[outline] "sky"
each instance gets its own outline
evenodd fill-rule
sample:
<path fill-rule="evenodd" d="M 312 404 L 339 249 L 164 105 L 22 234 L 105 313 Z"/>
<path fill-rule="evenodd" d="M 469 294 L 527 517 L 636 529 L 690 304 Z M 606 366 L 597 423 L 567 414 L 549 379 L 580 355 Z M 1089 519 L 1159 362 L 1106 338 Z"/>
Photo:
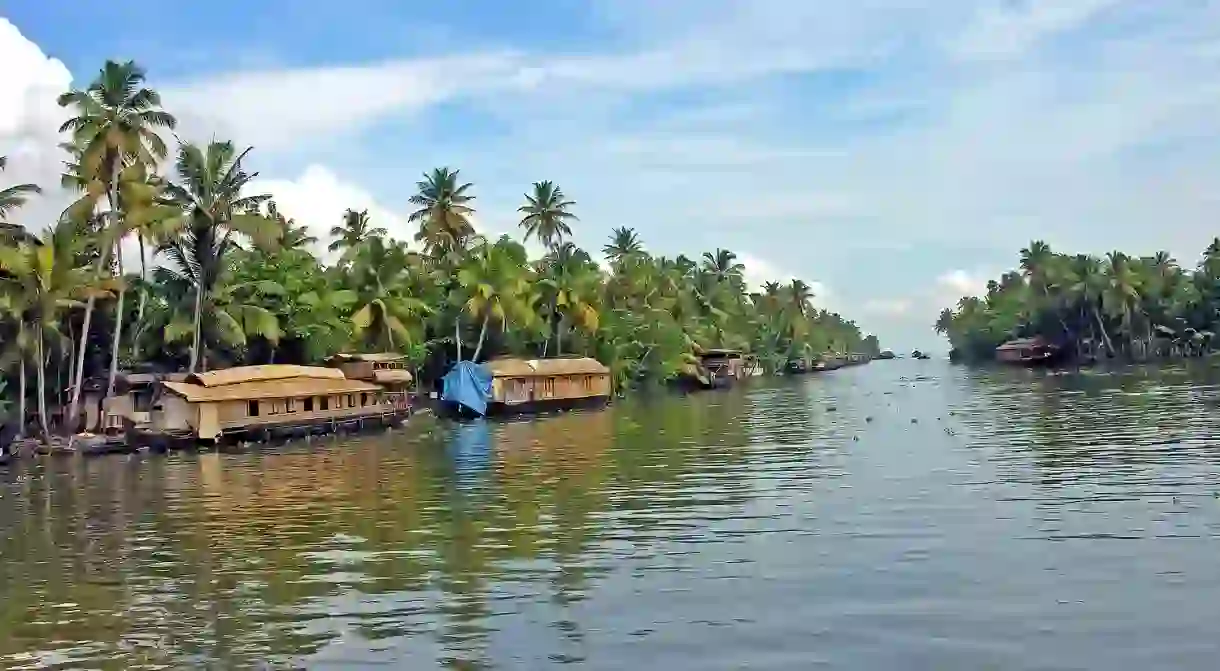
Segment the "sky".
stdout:
<path fill-rule="evenodd" d="M 939 310 L 1015 264 L 1018 250 L 1034 238 L 1071 252 L 1169 252 L 1191 267 L 1220 224 L 1220 1 L 1204 0 L 671 0 L 396 1 L 380 0 L 177 3 L 155 7 L 134 0 L 82 3 L 72 0 L 0 0 L 0 60 L 7 72 L 0 102 L 0 152 L 11 159 L 2 182 L 59 183 L 58 92 L 88 83 L 106 59 L 136 59 L 180 123 L 179 136 L 200 142 L 216 137 L 254 147 L 249 164 L 284 212 L 323 237 L 347 207 L 366 208 L 379 224 L 409 240 L 407 200 L 424 170 L 451 165 L 475 185 L 478 227 L 488 233 L 515 232 L 524 193 L 535 180 L 555 180 L 575 202 L 574 242 L 596 253 L 616 226 L 634 227 L 652 253 L 693 255 L 719 247 L 737 252 L 752 283 L 798 277 L 814 285 L 819 304 L 847 315 L 895 350 L 948 348 L 929 328 Z M 53 219 L 64 197 L 54 192 L 17 218 L 34 229 Z"/>

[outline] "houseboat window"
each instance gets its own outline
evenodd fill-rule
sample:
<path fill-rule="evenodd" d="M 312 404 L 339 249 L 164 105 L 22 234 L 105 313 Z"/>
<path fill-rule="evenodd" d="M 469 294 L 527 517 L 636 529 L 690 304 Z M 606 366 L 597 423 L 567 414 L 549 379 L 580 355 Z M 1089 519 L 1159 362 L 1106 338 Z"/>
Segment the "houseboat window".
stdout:
<path fill-rule="evenodd" d="M 544 395 L 554 395 L 555 391 L 555 377 L 548 377 L 543 380 L 542 390 Z"/>
<path fill-rule="evenodd" d="M 361 408 L 368 405 L 368 393 L 361 393 L 360 398 L 360 402 Z"/>
<path fill-rule="evenodd" d="M 591 391 L 593 386 L 593 376 L 584 376 L 583 381 L 583 387 L 585 391 Z"/>
<path fill-rule="evenodd" d="M 314 408 L 314 397 L 306 397 L 303 401 L 303 408 L 304 412 L 313 412 Z"/>
<path fill-rule="evenodd" d="M 248 401 L 248 416 L 253 417 L 257 417 L 260 413 L 259 402 L 256 400 Z"/>
<path fill-rule="evenodd" d="M 355 398 L 354 394 L 348 394 L 347 397 L 347 404 L 349 408 L 353 408 L 357 406 L 355 406 Z"/>
<path fill-rule="evenodd" d="M 324 396 L 320 398 L 320 409 L 324 411 L 329 409 L 329 397 Z"/>
<path fill-rule="evenodd" d="M 285 400 L 286 412 L 291 413 L 295 412 L 295 399 L 291 398 Z"/>
<path fill-rule="evenodd" d="M 268 406 L 268 414 L 271 415 L 279 414 L 280 410 L 276 401 L 269 401 Z"/>

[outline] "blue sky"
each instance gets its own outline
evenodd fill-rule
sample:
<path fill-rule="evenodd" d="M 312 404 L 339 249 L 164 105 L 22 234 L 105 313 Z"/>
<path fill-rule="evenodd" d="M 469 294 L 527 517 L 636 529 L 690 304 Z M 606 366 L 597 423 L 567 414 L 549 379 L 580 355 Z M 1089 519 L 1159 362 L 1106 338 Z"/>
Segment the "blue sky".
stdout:
<path fill-rule="evenodd" d="M 940 344 L 928 327 L 939 309 L 1014 263 L 1017 250 L 1034 237 L 1071 251 L 1170 251 L 1189 266 L 1220 228 L 1220 3 L 1198 0 L 939 0 L 934 4 L 893 0 L 586 0 L 403 2 L 372 0 L 236 3 L 229 0 L 159 6 L 122 0 L 104 3 L 0 1 L 0 58 L 18 65 L 16 104 L 0 101 L 0 152 L 12 156 L 8 180 L 55 182 L 54 94 L 69 83 L 84 84 L 107 57 L 143 63 L 188 138 L 228 137 L 255 146 L 252 163 L 283 210 L 323 234 L 347 206 L 367 207 L 392 230 L 407 238 L 406 200 L 421 172 L 438 165 L 456 166 L 477 186 L 479 226 L 490 233 L 513 230 L 522 193 L 533 180 L 554 179 L 577 201 L 576 243 L 597 251 L 613 226 L 633 226 L 656 253 L 697 253 L 721 245 L 745 259 L 752 279 L 800 277 L 817 285 L 821 303 L 846 314 L 899 350 Z M 47 218 L 49 204 L 24 216 Z"/>

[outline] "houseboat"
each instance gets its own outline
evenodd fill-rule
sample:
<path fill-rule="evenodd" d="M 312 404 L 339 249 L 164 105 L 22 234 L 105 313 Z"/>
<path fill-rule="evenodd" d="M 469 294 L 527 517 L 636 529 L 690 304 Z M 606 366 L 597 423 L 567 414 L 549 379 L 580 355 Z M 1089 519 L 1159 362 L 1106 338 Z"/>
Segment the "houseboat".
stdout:
<path fill-rule="evenodd" d="M 443 409 L 449 413 L 475 416 L 526 413 L 578 407 L 598 407 L 606 404 L 613 392 L 609 368 L 592 358 L 572 357 L 544 359 L 498 358 L 479 364 L 468 361 L 459 362 L 444 378 L 441 397 Z"/>
<path fill-rule="evenodd" d="M 347 379 L 371 382 L 382 387 L 390 401 L 404 408 L 409 407 L 409 388 L 414 378 L 408 367 L 406 355 L 391 352 L 381 353 L 347 353 L 334 355 L 327 362 L 329 366 L 340 369 Z"/>
<path fill-rule="evenodd" d="M 1057 362 L 1063 354 L 1062 348 L 1040 337 L 1011 340 L 995 348 L 996 361 L 1006 364 L 1029 366 L 1047 365 Z"/>
<path fill-rule="evenodd" d="M 681 379 L 682 384 L 696 388 L 711 389 L 728 387 L 740 380 L 751 376 L 758 365 L 755 358 L 738 350 L 730 349 L 717 348 L 696 351 L 696 362 L 686 367 Z"/>
<path fill-rule="evenodd" d="M 264 439 L 272 436 L 327 432 L 342 428 L 396 425 L 408 416 L 410 410 L 404 396 L 367 380 L 348 379 L 340 368 L 290 365 L 262 365 L 232 368 L 188 375 L 181 381 L 161 380 L 159 393 L 152 404 L 148 424 L 133 427 L 129 434 L 133 444 L 155 447 L 181 446 L 199 441 L 212 442 L 230 438 Z"/>

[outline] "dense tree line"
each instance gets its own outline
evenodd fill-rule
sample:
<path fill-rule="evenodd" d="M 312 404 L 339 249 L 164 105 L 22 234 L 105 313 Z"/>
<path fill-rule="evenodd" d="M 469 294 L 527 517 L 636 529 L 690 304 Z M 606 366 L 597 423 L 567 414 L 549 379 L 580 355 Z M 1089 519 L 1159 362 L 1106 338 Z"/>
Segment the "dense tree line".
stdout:
<path fill-rule="evenodd" d="M 392 237 L 363 211 L 348 210 L 330 232 L 331 241 L 317 241 L 266 195 L 251 192 L 250 150 L 225 141 L 169 147 L 164 139 L 177 124 L 136 64 L 107 62 L 93 82 L 58 99 L 73 114 L 63 126 L 65 158 L 63 184 L 79 197 L 40 233 L 5 223 L 0 232 L 0 363 L 5 399 L 43 432 L 51 431 L 59 408 L 78 418 L 82 382 L 100 378 L 112 393 L 117 371 L 146 362 L 188 371 L 267 362 L 313 363 L 344 349 L 403 351 L 426 379 L 435 379 L 456 360 L 508 353 L 543 356 L 585 353 L 609 365 L 619 387 L 671 379 L 685 371 L 702 348 L 731 347 L 753 352 L 773 371 L 792 357 L 877 349 L 876 338 L 865 338 L 853 322 L 812 306 L 813 292 L 802 280 L 768 283 L 757 292 L 748 291 L 737 256 L 723 248 L 692 257 L 650 255 L 633 229 L 617 228 L 603 249 L 608 268 L 570 241 L 576 204 L 552 181 L 534 183 L 520 206 L 522 241 L 537 240 L 547 252 L 531 260 L 520 240 L 479 236 L 470 222 L 477 198 L 458 170 L 439 168 L 424 174 L 411 198 L 414 247 Z M 36 184 L 0 189 L 0 222 L 42 191 Z M 337 261 L 327 264 L 313 252 L 324 242 Z M 134 240 L 139 258 L 124 258 L 121 242 Z"/>
<path fill-rule="evenodd" d="M 1045 242 L 1035 241 L 1021 251 L 1018 267 L 989 282 L 984 296 L 965 296 L 954 307 L 943 309 L 934 325 L 937 331 L 948 336 L 955 353 L 965 360 L 991 360 L 995 347 L 1012 338 L 1040 336 L 1084 360 L 1113 357 L 1130 361 L 1163 356 L 1198 356 L 1210 352 L 1220 313 L 1220 237 L 1212 241 L 1193 270 L 1183 268 L 1166 251 L 1139 258 L 1117 251 L 1101 256 L 1056 253 Z"/>

